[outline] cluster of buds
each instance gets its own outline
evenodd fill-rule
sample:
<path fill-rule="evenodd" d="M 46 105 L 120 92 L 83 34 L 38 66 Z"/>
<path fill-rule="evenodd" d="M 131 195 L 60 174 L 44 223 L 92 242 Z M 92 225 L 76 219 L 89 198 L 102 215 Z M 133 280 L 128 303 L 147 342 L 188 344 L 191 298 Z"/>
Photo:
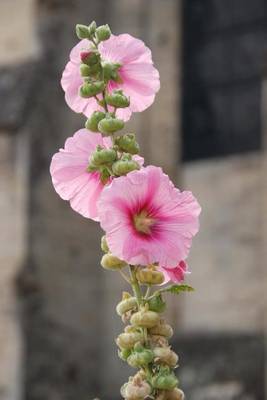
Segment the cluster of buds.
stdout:
<path fill-rule="evenodd" d="M 148 397 L 160 400 L 183 400 L 184 396 L 183 392 L 177 388 L 178 382 L 173 370 L 178 366 L 178 356 L 171 348 L 168 342 L 174 333 L 171 326 L 166 323 L 162 317 L 161 314 L 165 308 L 165 303 L 160 294 L 147 298 L 141 294 L 139 302 L 134 294 L 134 296 L 124 292 L 122 299 L 118 304 L 116 308 L 117 313 L 127 325 L 122 333 L 117 336 L 116 343 L 119 349 L 118 353 L 120 358 L 134 368 L 140 369 L 138 373 L 122 386 L 121 391 L 122 396 L 127 400 L 142 400 Z M 133 285 L 152 285 L 159 281 L 160 273 L 153 265 L 153 268 L 147 268 L 137 267 L 134 276 Z"/>
<path fill-rule="evenodd" d="M 166 304 L 161 293 L 156 291 L 149 297 L 149 291 L 153 286 L 162 284 L 164 280 L 163 273 L 157 269 L 157 265 L 149 265 L 145 267 L 141 266 L 130 266 L 131 275 L 126 278 L 132 286 L 134 291 L 133 295 L 127 292 L 123 292 L 122 298 L 116 307 L 116 311 L 126 325 L 124 331 L 116 339 L 116 343 L 119 349 L 118 354 L 120 358 L 134 368 L 138 368 L 139 372 L 134 377 L 130 377 L 128 382 L 123 385 L 121 389 L 121 393 L 125 400 L 142 400 L 148 397 L 160 400 L 183 400 L 184 396 L 183 392 L 177 388 L 178 382 L 174 372 L 178 365 L 178 356 L 171 348 L 169 344 L 169 340 L 173 335 L 173 329 L 162 317 Z M 114 270 L 121 270 L 128 265 L 110 253 L 105 236 L 103 236 L 101 242 L 101 247 L 105 254 L 102 256 L 101 264 L 105 269 Z M 146 295 L 143 295 L 142 287 L 147 287 Z"/>

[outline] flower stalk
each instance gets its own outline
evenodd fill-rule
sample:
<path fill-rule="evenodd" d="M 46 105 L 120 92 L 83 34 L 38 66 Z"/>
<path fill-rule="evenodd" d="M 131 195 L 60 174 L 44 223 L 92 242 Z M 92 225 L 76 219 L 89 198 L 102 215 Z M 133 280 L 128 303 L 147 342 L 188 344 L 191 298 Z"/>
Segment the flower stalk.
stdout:
<path fill-rule="evenodd" d="M 162 315 L 166 308 L 164 297 L 165 292 L 176 294 L 194 289 L 182 283 L 188 271 L 186 260 L 193 236 L 197 233 L 200 207 L 191 192 L 179 192 L 161 169 L 153 166 L 143 167 L 144 160 L 139 154 L 140 148 L 134 133 L 121 133 L 132 112 L 140 112 L 152 104 L 156 93 L 159 89 L 159 75 L 153 64 L 150 51 L 143 42 L 126 34 L 113 36 L 108 25 L 99 26 L 93 21 L 89 26 L 77 24 L 76 33 L 80 41 L 72 51 L 61 81 L 68 105 L 76 112 L 82 112 L 87 118 L 85 126 L 66 141 L 65 148 L 53 156 L 50 171 L 55 189 L 62 198 L 69 201 L 73 209 L 85 217 L 99 222 L 105 233 L 101 240 L 102 257 L 101 264 L 104 269 L 118 272 L 130 286 L 131 293 L 123 292 L 121 301 L 116 305 L 116 311 L 126 326 L 116 339 L 119 357 L 139 371 L 121 387 L 121 395 L 126 400 L 143 400 L 149 397 L 154 400 L 184 400 L 184 394 L 179 388 L 174 371 L 178 364 L 178 356 L 168 343 L 174 331 L 165 321 Z M 175 284 L 158 288 L 170 281 Z M 129 266 L 129 275 L 124 271 Z"/>

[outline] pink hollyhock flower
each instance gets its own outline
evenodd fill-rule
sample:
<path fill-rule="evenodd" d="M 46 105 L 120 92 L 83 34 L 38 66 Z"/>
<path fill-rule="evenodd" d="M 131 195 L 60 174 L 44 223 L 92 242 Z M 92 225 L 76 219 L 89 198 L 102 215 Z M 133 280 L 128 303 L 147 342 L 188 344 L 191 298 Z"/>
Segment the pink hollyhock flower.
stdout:
<path fill-rule="evenodd" d="M 191 273 L 188 271 L 188 267 L 185 261 L 180 261 L 178 265 L 177 264 L 174 268 L 162 267 L 158 267 L 159 270 L 164 274 L 165 280 L 163 284 L 165 284 L 171 281 L 174 283 L 179 283 L 183 281 L 184 281 L 185 275 Z"/>
<path fill-rule="evenodd" d="M 97 145 L 104 147 L 111 147 L 111 142 L 110 138 L 103 138 L 101 134 L 90 133 L 87 129 L 81 129 L 72 136 L 66 140 L 64 149 L 60 149 L 52 158 L 50 169 L 53 184 L 56 191 L 62 199 L 70 201 L 71 207 L 77 212 L 87 218 L 98 220 L 96 204 L 99 197 L 104 187 L 101 181 L 99 172 L 88 172 L 89 159 L 92 152 L 96 150 Z"/>
<path fill-rule="evenodd" d="M 99 47 L 99 51 L 103 59 L 109 62 L 121 64 L 118 73 L 121 79 L 121 84 L 111 80 L 108 89 L 110 92 L 114 89 L 122 89 L 126 95 L 130 97 L 130 106 L 123 109 L 118 109 L 116 115 L 126 121 L 130 118 L 132 112 L 140 112 L 146 109 L 153 103 L 156 92 L 160 89 L 159 73 L 154 67 L 150 51 L 141 40 L 135 38 L 128 34 L 122 34 L 117 36 L 113 35 L 106 41 L 100 43 Z M 101 109 L 94 98 L 84 99 L 79 96 L 79 88 L 83 82 L 80 73 L 79 68 L 84 52 L 90 51 L 90 42 L 85 39 L 79 42 L 72 50 L 70 54 L 70 60 L 67 64 L 62 76 L 61 84 L 65 92 L 65 99 L 70 108 L 76 112 L 85 114 L 88 118 L 95 110 Z"/>
<path fill-rule="evenodd" d="M 179 261 L 185 259 L 189 252 L 193 236 L 197 233 L 199 225 L 198 217 L 201 210 L 197 201 L 189 191 L 181 192 L 175 188 L 167 175 L 162 172 L 161 168 L 150 166 L 137 171 L 133 171 L 126 176 L 117 178 L 108 186 L 104 189 L 98 203 L 99 218 L 101 226 L 106 232 L 107 243 L 112 253 L 130 264 L 137 265 L 143 265 L 155 263 L 170 268 L 176 267 Z"/>
<path fill-rule="evenodd" d="M 98 221 L 98 216 L 96 204 L 105 185 L 100 181 L 100 172 L 88 172 L 89 158 L 98 145 L 107 148 L 111 147 L 112 143 L 109 137 L 103 138 L 101 134 L 93 133 L 86 129 L 81 129 L 72 136 L 66 140 L 64 149 L 60 149 L 58 153 L 53 156 L 50 167 L 50 171 L 54 187 L 56 191 L 62 199 L 70 201 L 70 204 L 73 209 L 85 217 Z M 132 157 L 142 166 L 144 161 L 142 157 L 137 156 Z"/>

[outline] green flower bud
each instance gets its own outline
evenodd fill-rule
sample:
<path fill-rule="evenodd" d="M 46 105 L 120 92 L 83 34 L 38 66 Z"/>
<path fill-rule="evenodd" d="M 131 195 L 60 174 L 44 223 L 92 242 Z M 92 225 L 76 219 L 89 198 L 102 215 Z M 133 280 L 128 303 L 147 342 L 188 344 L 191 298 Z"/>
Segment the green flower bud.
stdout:
<path fill-rule="evenodd" d="M 159 271 L 152 267 L 148 267 L 150 268 L 139 268 L 136 274 L 136 276 L 139 282 L 143 284 L 147 284 L 156 285 L 162 284 L 164 281 L 164 277 L 163 273 Z"/>
<path fill-rule="evenodd" d="M 96 81 L 91 83 L 85 82 L 80 88 L 80 96 L 84 98 L 88 98 L 93 97 L 104 90 L 105 86 L 104 82 L 102 81 Z"/>
<path fill-rule="evenodd" d="M 146 349 L 141 346 L 142 347 L 138 349 L 131 353 L 131 354 L 127 359 L 128 364 L 133 367 L 135 368 L 139 368 L 143 366 L 147 365 L 153 361 L 154 355 L 152 351 L 148 349 Z"/>
<path fill-rule="evenodd" d="M 98 167 L 102 165 L 113 163 L 116 159 L 117 156 L 116 151 L 111 148 L 105 148 L 97 147 L 97 148 L 92 154 L 89 161 L 89 165 L 93 167 Z"/>
<path fill-rule="evenodd" d="M 78 24 L 76 26 L 76 34 L 79 39 L 90 39 L 90 33 L 88 27 L 86 25 Z"/>
<path fill-rule="evenodd" d="M 173 368 L 177 365 L 178 359 L 178 355 L 174 352 L 168 347 L 155 347 L 153 350 L 155 357 L 160 361 L 166 364 L 170 367 Z"/>
<path fill-rule="evenodd" d="M 162 370 L 157 375 L 152 378 L 152 384 L 155 389 L 166 390 L 170 390 L 174 389 L 177 385 L 178 384 L 178 380 L 174 374 L 168 370 Z"/>
<path fill-rule="evenodd" d="M 100 111 L 95 111 L 87 120 L 85 125 L 86 129 L 90 130 L 94 132 L 98 132 L 98 124 L 104 117 L 105 119 L 105 113 Z"/>
<path fill-rule="evenodd" d="M 103 252 L 107 253 L 109 252 L 109 248 L 106 240 L 106 236 L 105 235 L 101 237 L 101 248 Z"/>
<path fill-rule="evenodd" d="M 94 21 L 93 20 L 89 26 L 88 27 L 88 31 L 91 38 L 94 34 L 96 30 L 97 26 L 96 22 Z"/>
<path fill-rule="evenodd" d="M 149 332 L 152 335 L 156 335 L 163 336 L 167 338 L 171 338 L 173 335 L 173 330 L 171 326 L 167 324 L 162 320 L 158 323 L 158 324 L 150 329 Z"/>
<path fill-rule="evenodd" d="M 137 326 L 147 328 L 151 328 L 157 325 L 158 324 L 160 319 L 158 314 L 153 311 L 150 311 L 142 310 L 138 312 L 134 314 L 133 314 L 130 321 L 133 326 Z"/>
<path fill-rule="evenodd" d="M 111 35 L 111 31 L 109 25 L 105 24 L 107 25 L 102 25 L 97 28 L 96 27 L 95 33 L 98 40 L 99 41 L 104 41 L 109 39 Z"/>
<path fill-rule="evenodd" d="M 127 134 L 116 138 L 115 144 L 116 142 L 116 144 L 122 152 L 126 152 L 132 154 L 132 155 L 140 153 L 139 152 L 139 146 L 137 142 L 134 134 Z"/>
<path fill-rule="evenodd" d="M 98 130 L 102 133 L 106 135 L 108 135 L 120 130 L 123 129 L 124 125 L 124 121 L 116 118 L 106 117 L 99 122 L 98 126 Z"/>
<path fill-rule="evenodd" d="M 105 97 L 106 103 L 114 107 L 119 108 L 124 108 L 129 106 L 130 104 L 130 102 L 129 98 L 125 96 L 121 90 L 114 90 L 111 94 L 107 94 Z"/>
<path fill-rule="evenodd" d="M 131 310 L 133 310 L 137 308 L 137 302 L 135 297 L 132 297 L 125 299 L 118 303 L 118 304 L 116 307 L 116 311 L 119 316 L 121 316 L 125 313 Z"/>
<path fill-rule="evenodd" d="M 161 295 L 156 295 L 158 296 L 152 297 L 148 302 L 149 308 L 152 312 L 153 311 L 160 313 L 164 312 L 165 308 L 166 308 L 166 304 L 163 300 Z"/>
<path fill-rule="evenodd" d="M 117 63 L 113 63 L 105 61 L 102 61 L 101 66 L 102 64 L 102 70 L 104 75 L 104 79 L 107 83 L 108 80 L 113 80 L 121 83 L 122 81 L 119 75 L 118 71 L 121 66 L 121 64 Z"/>
<path fill-rule="evenodd" d="M 98 63 L 99 63 L 100 58 L 99 55 L 95 50 L 91 49 L 87 51 L 82 51 L 80 54 L 81 61 L 85 64 L 91 67 Z"/>
<path fill-rule="evenodd" d="M 127 361 L 127 359 L 130 355 L 131 354 L 131 350 L 129 349 L 121 349 L 123 350 L 119 350 L 118 353 L 119 356 L 123 361 Z"/>
<path fill-rule="evenodd" d="M 90 68 L 89 66 L 85 64 L 81 64 L 80 67 L 80 73 L 82 77 L 90 76 Z"/>
<path fill-rule="evenodd" d="M 106 254 L 102 257 L 101 262 L 102 267 L 109 270 L 117 270 L 123 268 L 128 264 L 122 260 L 121 260 L 110 253 L 109 253 L 107 254 Z"/>
<path fill-rule="evenodd" d="M 116 343 L 121 350 L 124 349 L 132 349 L 136 343 L 142 341 L 142 335 L 140 332 L 134 331 L 136 332 L 126 332 L 122 333 L 117 337 L 116 342 Z"/>
<path fill-rule="evenodd" d="M 126 175 L 130 172 L 135 170 L 139 170 L 140 169 L 140 165 L 134 160 L 124 160 L 123 159 L 116 161 L 112 166 L 112 170 L 115 175 L 118 176 Z"/>
<path fill-rule="evenodd" d="M 181 389 L 175 388 L 173 390 L 169 391 L 166 392 L 166 400 L 184 400 L 185 398 L 184 392 Z"/>
<path fill-rule="evenodd" d="M 99 168 L 100 172 L 100 179 L 103 185 L 104 185 L 109 181 L 110 177 L 110 173 L 108 168 L 103 166 Z"/>

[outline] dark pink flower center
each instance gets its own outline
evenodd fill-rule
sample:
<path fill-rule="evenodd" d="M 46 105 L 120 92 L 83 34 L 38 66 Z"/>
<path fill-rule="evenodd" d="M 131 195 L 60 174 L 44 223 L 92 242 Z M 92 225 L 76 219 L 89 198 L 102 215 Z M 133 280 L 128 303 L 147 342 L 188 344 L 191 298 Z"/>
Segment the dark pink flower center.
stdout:
<path fill-rule="evenodd" d="M 133 223 L 136 230 L 140 233 L 148 235 L 152 234 L 151 229 L 155 223 L 156 222 L 154 218 L 152 218 L 146 210 L 143 210 L 139 213 L 134 215 L 133 218 Z"/>

